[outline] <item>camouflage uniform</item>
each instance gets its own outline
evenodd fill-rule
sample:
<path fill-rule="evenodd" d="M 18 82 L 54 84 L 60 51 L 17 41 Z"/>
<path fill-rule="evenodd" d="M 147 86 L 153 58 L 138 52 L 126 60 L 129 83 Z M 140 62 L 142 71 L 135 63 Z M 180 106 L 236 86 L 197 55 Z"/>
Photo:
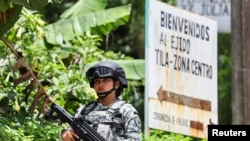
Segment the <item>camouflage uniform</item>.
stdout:
<path fill-rule="evenodd" d="M 78 110 L 75 116 L 83 115 L 88 123 L 92 123 L 90 125 L 100 134 L 108 141 L 140 141 L 142 140 L 141 133 L 141 122 L 137 112 L 135 108 L 130 104 L 120 100 L 117 100 L 116 102 L 109 106 L 102 106 L 102 104 L 96 101 L 94 101 L 86 105 L 81 106 Z"/>

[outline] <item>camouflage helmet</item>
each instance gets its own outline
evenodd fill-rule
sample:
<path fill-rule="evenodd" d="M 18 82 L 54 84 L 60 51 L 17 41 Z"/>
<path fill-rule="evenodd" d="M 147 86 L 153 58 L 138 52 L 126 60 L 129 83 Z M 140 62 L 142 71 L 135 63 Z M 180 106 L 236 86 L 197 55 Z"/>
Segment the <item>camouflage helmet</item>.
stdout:
<path fill-rule="evenodd" d="M 120 81 L 122 89 L 123 88 L 127 88 L 127 82 L 125 73 L 122 67 L 120 66 L 116 63 L 112 61 L 101 61 L 88 69 L 86 73 L 86 77 L 89 81 L 90 83 L 90 87 L 93 87 L 93 80 L 97 78 L 103 78 L 107 77 L 114 78 Z"/>

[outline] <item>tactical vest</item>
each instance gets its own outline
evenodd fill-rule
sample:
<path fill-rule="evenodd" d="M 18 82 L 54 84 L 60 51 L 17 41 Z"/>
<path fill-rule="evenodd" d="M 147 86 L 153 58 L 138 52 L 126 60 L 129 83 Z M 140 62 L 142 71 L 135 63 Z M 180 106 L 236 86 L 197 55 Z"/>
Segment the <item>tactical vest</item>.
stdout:
<path fill-rule="evenodd" d="M 80 114 L 85 117 L 86 121 L 99 133 L 105 138 L 109 138 L 113 136 L 124 136 L 124 125 L 122 119 L 122 113 L 119 112 L 119 111 L 124 104 L 126 104 L 126 102 L 124 101 L 118 101 L 106 109 L 99 110 L 95 110 L 96 106 L 97 108 L 98 103 L 97 101 L 93 101 L 84 106 Z"/>

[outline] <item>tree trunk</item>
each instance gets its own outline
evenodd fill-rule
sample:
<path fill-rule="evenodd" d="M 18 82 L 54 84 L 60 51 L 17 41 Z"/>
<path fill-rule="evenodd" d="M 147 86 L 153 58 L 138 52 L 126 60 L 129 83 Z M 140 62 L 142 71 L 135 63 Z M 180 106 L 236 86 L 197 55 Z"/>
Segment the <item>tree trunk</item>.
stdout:
<path fill-rule="evenodd" d="M 232 110 L 232 124 L 250 124 L 250 55 L 247 53 L 250 53 L 250 9 L 250 0 L 244 0 L 241 1 L 237 0 L 231 0 L 231 20 L 232 54 Z"/>

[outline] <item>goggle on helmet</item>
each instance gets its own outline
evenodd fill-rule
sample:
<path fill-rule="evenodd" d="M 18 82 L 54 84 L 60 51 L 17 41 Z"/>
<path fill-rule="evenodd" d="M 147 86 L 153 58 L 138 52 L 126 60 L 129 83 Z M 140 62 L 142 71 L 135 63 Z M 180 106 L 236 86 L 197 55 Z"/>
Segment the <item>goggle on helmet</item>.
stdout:
<path fill-rule="evenodd" d="M 127 88 L 127 82 L 126 78 L 125 73 L 122 67 L 120 67 L 117 63 L 110 61 L 103 61 L 101 62 L 96 64 L 92 67 L 87 70 L 86 75 L 87 78 L 90 82 L 90 87 L 93 87 L 93 80 L 97 78 L 101 78 L 108 77 L 114 78 L 119 80 L 121 84 L 121 87 L 126 88 Z"/>

